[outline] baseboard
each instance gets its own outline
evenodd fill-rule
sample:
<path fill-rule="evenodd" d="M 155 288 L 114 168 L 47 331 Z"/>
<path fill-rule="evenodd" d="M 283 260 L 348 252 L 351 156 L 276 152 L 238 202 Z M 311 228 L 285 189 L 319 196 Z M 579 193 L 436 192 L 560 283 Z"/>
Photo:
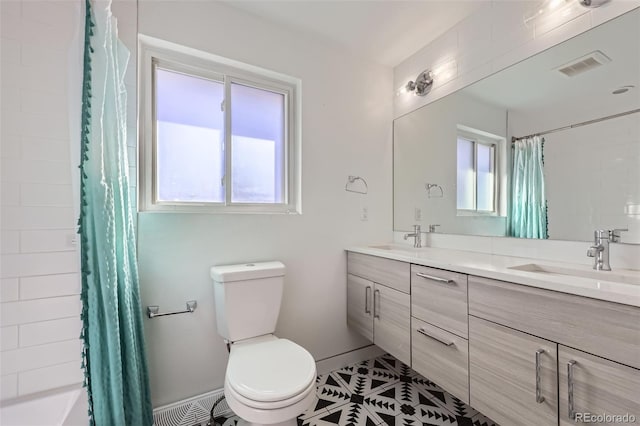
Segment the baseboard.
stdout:
<path fill-rule="evenodd" d="M 317 361 L 316 364 L 317 374 L 320 375 L 339 369 L 351 364 L 370 359 L 375 358 L 385 353 L 385 351 L 374 345 L 369 345 L 364 347 Z"/>
<path fill-rule="evenodd" d="M 193 426 L 199 424 L 206 425 L 210 417 L 210 412 L 214 402 L 224 395 L 224 389 L 219 389 L 167 405 L 153 409 L 154 426 Z M 213 415 L 218 416 L 231 415 L 232 413 L 224 399 L 216 407 Z"/>

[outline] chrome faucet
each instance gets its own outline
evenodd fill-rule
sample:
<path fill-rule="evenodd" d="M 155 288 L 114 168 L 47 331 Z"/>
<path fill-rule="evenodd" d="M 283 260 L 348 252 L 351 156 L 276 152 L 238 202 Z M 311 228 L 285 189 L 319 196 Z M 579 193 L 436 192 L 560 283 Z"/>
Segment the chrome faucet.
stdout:
<path fill-rule="evenodd" d="M 414 231 L 415 232 L 411 233 L 404 234 L 404 240 L 406 240 L 410 237 L 414 237 L 414 248 L 420 248 L 421 246 L 421 226 L 419 225 L 413 225 L 414 227 Z"/>
<path fill-rule="evenodd" d="M 436 231 L 436 227 L 440 227 L 442 225 L 436 224 L 430 224 L 428 227 L 428 232 L 431 233 L 435 233 Z"/>
<path fill-rule="evenodd" d="M 628 231 L 628 229 L 601 230 L 594 230 L 594 244 L 587 251 L 587 257 L 594 257 L 594 264 L 593 269 L 605 271 L 610 271 L 611 269 L 609 260 L 610 258 L 610 242 L 618 242 L 620 238 L 619 232 Z"/>

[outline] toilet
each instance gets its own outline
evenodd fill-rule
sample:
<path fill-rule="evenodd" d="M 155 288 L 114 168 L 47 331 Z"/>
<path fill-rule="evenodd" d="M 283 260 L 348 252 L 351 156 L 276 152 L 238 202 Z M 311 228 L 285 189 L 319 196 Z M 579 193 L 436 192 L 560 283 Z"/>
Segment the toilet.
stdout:
<path fill-rule="evenodd" d="M 211 268 L 211 276 L 214 282 L 214 292 L 218 333 L 229 343 L 230 350 L 225 379 L 224 392 L 228 405 L 246 424 L 259 425 L 297 425 L 297 417 L 310 407 L 315 399 L 315 387 L 316 372 L 315 361 L 309 352 L 292 341 L 276 337 L 274 333 L 279 313 L 283 289 L 285 269 L 284 263 L 270 262 L 217 266 Z"/>

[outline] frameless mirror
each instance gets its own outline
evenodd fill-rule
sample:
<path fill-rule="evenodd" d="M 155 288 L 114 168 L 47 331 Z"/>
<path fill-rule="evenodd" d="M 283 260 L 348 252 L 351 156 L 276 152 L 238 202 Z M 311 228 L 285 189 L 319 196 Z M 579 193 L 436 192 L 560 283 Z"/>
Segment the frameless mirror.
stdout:
<path fill-rule="evenodd" d="M 640 244 L 640 8 L 630 12 L 452 94 L 394 120 L 394 231 L 410 231 L 413 224 L 422 224 L 423 230 L 454 234 L 532 237 L 579 241 L 591 239 L 594 229 L 629 228 L 621 236 L 621 242 Z M 520 218 L 533 212 L 538 224 Z M 536 158 L 535 146 L 541 149 Z M 535 201 L 540 192 L 544 197 Z"/>

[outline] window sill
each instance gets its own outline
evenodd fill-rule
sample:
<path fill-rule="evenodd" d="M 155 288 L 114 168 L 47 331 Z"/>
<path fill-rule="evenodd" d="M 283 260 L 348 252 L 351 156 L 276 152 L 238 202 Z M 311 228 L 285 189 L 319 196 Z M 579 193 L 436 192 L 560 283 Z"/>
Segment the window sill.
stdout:
<path fill-rule="evenodd" d="M 221 206 L 191 205 L 161 205 L 155 204 L 146 208 L 141 208 L 138 213 L 170 213 L 193 214 L 203 214 L 220 215 L 237 214 L 276 215 L 298 215 L 302 214 L 301 209 L 295 206 L 289 205 L 279 205 L 275 206 L 255 205 Z"/>
<path fill-rule="evenodd" d="M 456 216 L 459 217 L 477 217 L 500 218 L 506 218 L 506 216 L 501 215 L 496 212 L 483 212 L 464 210 L 457 210 Z"/>

